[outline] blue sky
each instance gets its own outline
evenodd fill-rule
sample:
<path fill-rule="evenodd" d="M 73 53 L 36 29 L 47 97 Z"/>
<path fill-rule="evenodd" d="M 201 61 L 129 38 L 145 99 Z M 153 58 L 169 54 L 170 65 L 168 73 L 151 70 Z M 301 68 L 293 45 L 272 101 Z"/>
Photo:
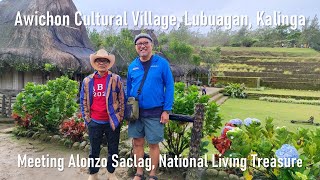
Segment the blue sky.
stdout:
<path fill-rule="evenodd" d="M 89 14 L 93 11 L 106 15 L 114 15 L 123 14 L 124 11 L 131 13 L 131 11 L 152 11 L 153 14 L 162 15 L 173 15 L 181 18 L 186 10 L 191 14 L 199 14 L 202 10 L 205 14 L 214 15 L 219 15 L 223 16 L 232 15 L 247 15 L 250 17 L 250 21 L 255 23 L 257 11 L 264 11 L 268 14 L 271 14 L 275 11 L 279 11 L 285 15 L 302 15 L 313 18 L 316 14 L 320 15 L 320 1 L 318 0 L 277 0 L 224 0 L 220 1 L 206 0 L 189 1 L 165 0 L 154 0 L 156 1 L 136 0 L 132 1 L 128 0 L 116 0 L 118 1 L 102 0 L 89 1 L 81 0 L 73 0 L 79 11 L 80 11 L 84 14 Z"/>

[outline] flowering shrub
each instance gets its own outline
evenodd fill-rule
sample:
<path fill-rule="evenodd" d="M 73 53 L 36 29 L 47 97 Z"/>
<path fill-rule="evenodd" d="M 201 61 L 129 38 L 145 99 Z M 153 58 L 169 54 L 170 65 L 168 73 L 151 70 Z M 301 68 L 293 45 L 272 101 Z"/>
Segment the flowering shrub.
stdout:
<path fill-rule="evenodd" d="M 24 91 L 20 92 L 17 97 L 17 100 L 13 107 L 13 112 L 22 118 L 30 117 L 29 121 L 32 126 L 40 128 L 48 132 L 54 133 L 59 130 L 59 126 L 63 120 L 72 116 L 76 111 L 78 106 L 75 100 L 77 96 L 78 90 L 78 86 L 77 82 L 70 79 L 66 77 L 61 77 L 54 80 L 47 81 L 47 84 L 39 85 L 30 82 L 24 87 Z"/>
<path fill-rule="evenodd" d="M 221 153 L 219 154 L 225 154 L 226 151 L 229 150 L 231 143 L 231 141 L 225 136 L 219 136 L 221 137 L 216 137 L 212 138 L 212 143 L 213 143 L 215 148 Z"/>
<path fill-rule="evenodd" d="M 281 148 L 276 151 L 275 154 L 278 159 L 281 159 L 281 161 L 285 160 L 286 161 L 290 161 L 292 158 L 294 161 L 299 158 L 299 156 L 298 152 L 295 147 L 292 147 L 294 146 L 287 144 L 283 144 Z"/>
<path fill-rule="evenodd" d="M 30 125 L 30 119 L 32 118 L 31 115 L 27 114 L 25 117 L 20 117 L 17 113 L 13 113 L 11 117 L 14 119 L 16 125 L 17 125 L 24 128 L 28 129 Z"/>
<path fill-rule="evenodd" d="M 230 123 L 234 125 L 235 126 L 239 127 L 243 124 L 241 119 L 233 119 L 228 122 L 229 123 Z"/>
<path fill-rule="evenodd" d="M 227 133 L 229 130 L 233 130 L 236 127 L 240 127 L 242 125 L 242 121 L 239 119 L 233 119 L 226 123 L 222 130 L 221 135 L 222 136 L 217 137 L 213 137 L 212 139 L 212 143 L 215 147 L 220 153 L 221 154 L 225 154 L 226 151 L 230 149 L 231 142 L 227 137 Z"/>
<path fill-rule="evenodd" d="M 85 130 L 86 130 L 84 122 L 82 118 L 81 119 L 81 114 L 80 112 L 77 116 L 72 118 L 68 121 L 62 123 L 60 127 L 60 131 L 63 135 L 65 137 L 69 138 L 73 141 L 82 141 Z"/>
<path fill-rule="evenodd" d="M 227 124 L 219 138 L 214 138 L 212 142 L 219 152 L 225 157 L 240 158 L 246 158 L 247 162 L 246 167 L 243 173 L 246 179 L 261 178 L 256 176 L 263 176 L 269 179 L 316 179 L 320 177 L 320 127 L 314 131 L 310 131 L 307 129 L 299 128 L 297 132 L 295 133 L 288 131 L 286 127 L 281 127 L 275 128 L 272 123 L 273 119 L 268 117 L 266 120 L 266 124 L 263 128 L 259 119 L 252 118 L 248 118 L 244 120 L 244 126 L 235 127 L 235 120 L 230 120 Z M 260 166 L 258 167 L 253 165 L 263 161 L 265 158 L 270 162 L 275 162 L 269 164 Z"/>
<path fill-rule="evenodd" d="M 233 129 L 235 127 L 227 125 L 223 127 L 225 128 L 222 129 L 221 135 L 222 135 L 226 136 L 226 132 Z"/>
<path fill-rule="evenodd" d="M 259 124 L 262 122 L 260 120 L 253 118 L 247 118 L 244 120 L 244 124 L 245 126 L 249 126 L 253 123 L 257 123 Z"/>

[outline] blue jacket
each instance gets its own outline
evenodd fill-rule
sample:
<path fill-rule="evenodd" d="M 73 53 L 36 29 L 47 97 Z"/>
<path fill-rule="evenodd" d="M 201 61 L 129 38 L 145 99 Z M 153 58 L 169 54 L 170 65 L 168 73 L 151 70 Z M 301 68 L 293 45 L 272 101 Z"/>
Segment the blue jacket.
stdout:
<path fill-rule="evenodd" d="M 139 107 L 143 109 L 148 109 L 163 106 L 163 110 L 172 110 L 173 101 L 174 97 L 174 82 L 171 70 L 169 64 L 167 60 L 158 55 L 153 55 L 151 61 L 151 65 L 146 79 L 140 95 L 138 98 L 139 100 Z M 128 66 L 127 83 L 127 97 L 137 97 L 137 93 L 144 74 L 144 70 L 143 66 L 140 61 L 139 56 Z"/>

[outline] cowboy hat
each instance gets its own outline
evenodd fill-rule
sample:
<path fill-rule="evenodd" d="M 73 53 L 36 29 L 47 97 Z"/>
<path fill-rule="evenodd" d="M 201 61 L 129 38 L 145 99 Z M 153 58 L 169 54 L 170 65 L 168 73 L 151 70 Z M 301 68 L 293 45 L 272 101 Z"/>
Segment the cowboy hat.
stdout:
<path fill-rule="evenodd" d="M 109 53 L 105 50 L 103 49 L 98 50 L 96 53 L 90 55 L 90 62 L 92 67 L 96 70 L 98 69 L 96 63 L 95 65 L 95 60 L 98 58 L 102 58 L 107 59 L 111 62 L 107 65 L 107 69 L 109 69 L 114 65 L 115 61 L 115 57 L 114 55 Z"/>

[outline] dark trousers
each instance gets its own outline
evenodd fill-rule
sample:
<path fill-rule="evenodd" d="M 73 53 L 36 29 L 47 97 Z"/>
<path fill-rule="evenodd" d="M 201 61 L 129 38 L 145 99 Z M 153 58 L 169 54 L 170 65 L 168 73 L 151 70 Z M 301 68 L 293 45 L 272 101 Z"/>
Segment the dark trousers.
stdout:
<path fill-rule="evenodd" d="M 114 162 L 112 160 L 112 155 L 117 154 L 118 154 L 118 149 L 120 133 L 120 126 L 119 126 L 113 131 L 109 124 L 99 124 L 93 121 L 91 121 L 88 125 L 90 144 L 91 148 L 90 149 L 90 153 L 89 158 L 99 158 L 100 152 L 103 136 L 105 133 L 108 146 L 108 155 L 107 168 L 108 172 L 112 173 L 115 171 L 115 167 L 111 166 Z M 94 174 L 98 172 L 99 171 L 99 167 L 91 167 L 90 165 L 89 170 L 90 174 Z M 95 159 L 94 164 L 95 165 L 96 164 L 96 160 Z"/>

